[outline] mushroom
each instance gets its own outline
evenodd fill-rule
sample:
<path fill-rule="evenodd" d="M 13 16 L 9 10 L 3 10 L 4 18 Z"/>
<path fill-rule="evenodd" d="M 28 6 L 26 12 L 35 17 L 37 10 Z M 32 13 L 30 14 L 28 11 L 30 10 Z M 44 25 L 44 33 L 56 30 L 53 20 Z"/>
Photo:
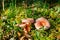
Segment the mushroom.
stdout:
<path fill-rule="evenodd" d="M 32 18 L 26 18 L 28 19 L 23 19 L 21 24 L 17 24 L 16 26 L 18 26 L 22 28 L 23 28 L 24 33 L 28 33 L 31 29 L 30 26 L 34 21 L 34 19 Z"/>
<path fill-rule="evenodd" d="M 50 26 L 50 22 L 49 24 L 48 20 L 43 17 L 37 19 L 35 24 L 34 24 L 36 29 L 39 29 L 44 27 L 44 29 L 48 29 Z"/>
<path fill-rule="evenodd" d="M 26 24 L 24 28 L 24 32 L 27 33 L 31 30 L 30 26 L 34 21 L 34 19 L 32 18 L 26 18 L 28 19 L 24 19 L 22 20 L 22 24 Z"/>

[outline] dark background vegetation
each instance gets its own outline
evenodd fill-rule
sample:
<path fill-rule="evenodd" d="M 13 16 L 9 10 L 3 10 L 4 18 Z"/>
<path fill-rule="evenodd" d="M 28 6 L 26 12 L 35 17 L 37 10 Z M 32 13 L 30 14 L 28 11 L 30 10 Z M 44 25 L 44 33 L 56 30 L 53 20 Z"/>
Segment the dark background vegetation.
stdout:
<path fill-rule="evenodd" d="M 4 0 L 4 6 L 5 8 L 9 7 L 10 3 L 16 4 L 17 6 L 22 4 L 23 2 L 24 1 L 25 4 L 27 4 L 27 6 L 31 5 L 35 2 L 42 1 L 40 2 L 49 4 L 50 7 L 52 7 L 58 4 L 55 3 L 58 3 L 59 5 L 60 0 L 10 0 Z M 3 0 L 0 0 L 0 11 L 3 7 L 2 8 L 3 5 Z"/>

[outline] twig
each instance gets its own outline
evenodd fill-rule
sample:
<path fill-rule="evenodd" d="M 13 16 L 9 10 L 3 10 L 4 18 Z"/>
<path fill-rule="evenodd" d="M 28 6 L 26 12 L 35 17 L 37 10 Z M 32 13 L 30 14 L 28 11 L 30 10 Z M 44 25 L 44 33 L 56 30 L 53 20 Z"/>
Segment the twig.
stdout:
<path fill-rule="evenodd" d="M 2 0 L 2 4 L 3 10 L 4 12 L 4 0 Z"/>

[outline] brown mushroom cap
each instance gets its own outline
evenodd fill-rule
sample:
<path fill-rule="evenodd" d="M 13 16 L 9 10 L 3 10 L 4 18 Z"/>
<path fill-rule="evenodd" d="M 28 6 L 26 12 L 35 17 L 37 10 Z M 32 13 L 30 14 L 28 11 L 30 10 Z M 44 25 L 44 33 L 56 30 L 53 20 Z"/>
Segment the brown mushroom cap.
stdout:
<path fill-rule="evenodd" d="M 28 20 L 32 23 L 34 23 L 34 19 L 32 18 L 27 18 L 27 20 Z"/>
<path fill-rule="evenodd" d="M 24 19 L 23 18 L 22 23 L 33 23 L 34 21 L 34 19 L 32 18 L 26 18 L 28 19 Z"/>
<path fill-rule="evenodd" d="M 22 22 L 22 23 L 26 24 L 24 23 L 30 23 L 30 21 L 26 19 L 23 19 Z"/>

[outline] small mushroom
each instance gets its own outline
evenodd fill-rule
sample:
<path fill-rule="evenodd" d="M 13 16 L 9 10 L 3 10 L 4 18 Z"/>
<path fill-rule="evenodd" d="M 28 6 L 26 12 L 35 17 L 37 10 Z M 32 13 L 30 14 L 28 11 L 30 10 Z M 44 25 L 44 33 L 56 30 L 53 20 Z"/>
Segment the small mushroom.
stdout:
<path fill-rule="evenodd" d="M 40 19 L 39 17 L 36 21 L 35 26 L 36 29 L 39 29 L 44 27 L 44 29 L 48 29 L 50 26 L 50 24 L 47 19 L 46 19 L 42 17 Z"/>

